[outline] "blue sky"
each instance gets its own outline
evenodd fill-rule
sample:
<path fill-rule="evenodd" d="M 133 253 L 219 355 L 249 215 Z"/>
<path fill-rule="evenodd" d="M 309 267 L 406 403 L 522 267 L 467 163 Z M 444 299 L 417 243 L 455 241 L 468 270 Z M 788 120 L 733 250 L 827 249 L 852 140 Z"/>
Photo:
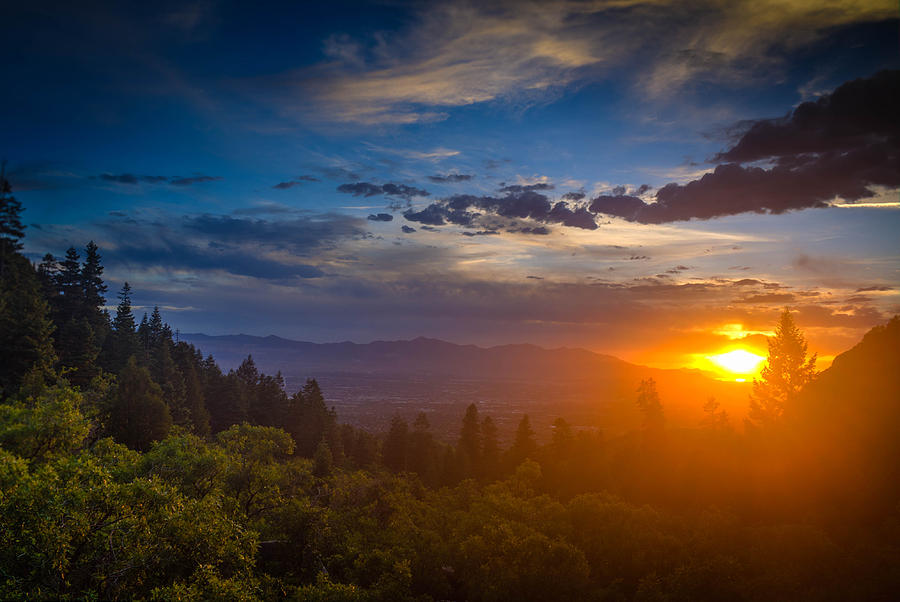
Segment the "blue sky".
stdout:
<path fill-rule="evenodd" d="M 2 42 L 8 90 L 0 97 L 0 147 L 15 194 L 26 205 L 26 250 L 34 259 L 97 240 L 114 290 L 129 280 L 140 306 L 161 305 L 172 325 L 186 332 L 269 334 L 320 341 L 432 336 L 482 344 L 519 342 L 586 347 L 657 365 L 682 365 L 733 340 L 726 325 L 741 324 L 748 341 L 771 326 L 782 306 L 791 306 L 825 357 L 841 350 L 872 326 L 899 312 L 897 118 L 882 100 L 896 88 L 898 61 L 898 13 L 895 1 L 692 2 L 618 0 L 606 2 L 331 2 L 320 5 L 216 2 L 59 4 L 36 2 L 13 10 Z"/>

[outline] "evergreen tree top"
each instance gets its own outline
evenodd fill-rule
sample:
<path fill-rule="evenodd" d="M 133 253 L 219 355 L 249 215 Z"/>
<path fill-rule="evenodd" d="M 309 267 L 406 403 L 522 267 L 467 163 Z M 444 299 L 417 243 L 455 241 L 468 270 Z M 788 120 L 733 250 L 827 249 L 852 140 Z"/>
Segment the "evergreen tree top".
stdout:
<path fill-rule="evenodd" d="M 0 175 L 0 244 L 17 251 L 23 248 L 21 240 L 24 236 L 25 227 L 21 220 L 20 215 L 23 209 L 21 203 L 12 194 L 11 186 L 5 176 L 5 164 Z"/>

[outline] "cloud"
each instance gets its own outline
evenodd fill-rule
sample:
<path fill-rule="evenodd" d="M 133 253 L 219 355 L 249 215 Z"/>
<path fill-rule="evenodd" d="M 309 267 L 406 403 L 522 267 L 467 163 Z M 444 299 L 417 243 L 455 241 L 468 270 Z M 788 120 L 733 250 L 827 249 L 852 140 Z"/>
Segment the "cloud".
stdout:
<path fill-rule="evenodd" d="M 272 187 L 275 189 L 283 190 L 288 189 L 310 182 L 319 182 L 319 179 L 312 176 L 306 175 L 301 175 L 294 179 L 288 181 L 284 181 L 277 184 Z"/>
<path fill-rule="evenodd" d="M 416 229 L 406 225 L 401 226 L 401 231 L 408 234 L 416 231 Z"/>
<path fill-rule="evenodd" d="M 303 210 L 279 203 L 268 201 L 260 201 L 252 206 L 239 208 L 231 212 L 235 215 L 264 215 L 293 214 L 302 213 Z"/>
<path fill-rule="evenodd" d="M 366 218 L 370 221 L 389 222 L 393 220 L 393 215 L 385 213 L 380 213 L 376 214 L 371 214 Z"/>
<path fill-rule="evenodd" d="M 185 278 L 183 273 L 200 274 L 213 272 L 280 282 L 286 282 L 296 278 L 305 279 L 323 278 L 327 275 L 326 258 L 350 240 L 368 238 L 364 220 L 346 215 L 325 213 L 298 216 L 288 219 L 261 219 L 210 214 L 182 215 L 158 214 L 107 220 L 96 224 L 92 237 L 102 242 L 104 261 L 113 271 L 166 270 L 176 272 L 175 281 Z"/>
<path fill-rule="evenodd" d="M 166 176 L 138 175 L 129 173 L 117 174 L 104 173 L 96 176 L 96 178 L 104 181 L 130 185 L 136 185 L 142 182 L 155 183 L 166 182 L 170 179 Z"/>
<path fill-rule="evenodd" d="M 900 120 L 897 115 L 895 98 L 900 97 L 900 71 L 885 70 L 869 78 L 862 78 L 847 82 L 815 101 L 802 103 L 787 116 L 780 119 L 766 119 L 753 122 L 734 147 L 716 155 L 715 161 L 744 163 L 774 158 L 792 158 L 805 155 L 852 151 L 890 141 L 895 149 L 900 135 Z"/>
<path fill-rule="evenodd" d="M 655 202 L 646 202 L 637 196 L 625 194 L 624 186 L 614 189 L 612 195 L 601 195 L 592 200 L 590 211 L 619 217 L 641 223 L 658 223 L 710 218 L 747 212 L 780 214 L 791 210 L 829 206 L 836 197 L 851 202 L 873 196 L 873 186 L 900 187 L 900 122 L 891 101 L 900 93 L 900 71 L 884 71 L 870 78 L 851 81 L 816 101 L 800 104 L 788 117 L 778 120 L 764 120 L 753 123 L 732 148 L 717 154 L 716 159 L 731 161 L 686 184 L 671 183 L 657 190 Z M 765 167 L 741 164 L 767 160 L 772 165 Z"/>
<path fill-rule="evenodd" d="M 428 191 L 402 184 L 388 183 L 381 185 L 366 182 L 347 183 L 338 186 L 337 191 L 358 196 L 368 197 L 380 195 L 399 197 L 408 201 L 415 197 L 431 196 Z"/>
<path fill-rule="evenodd" d="M 283 220 L 274 220 L 239 218 L 223 215 L 205 214 L 181 217 L 178 228 L 190 234 L 198 234 L 216 241 L 226 241 L 230 244 L 246 244 L 288 251 L 296 255 L 302 255 L 331 243 L 349 238 L 365 236 L 362 220 L 347 215 L 326 213 Z"/>
<path fill-rule="evenodd" d="M 772 304 L 789 304 L 795 302 L 796 298 L 795 295 L 788 293 L 766 293 L 764 294 L 752 295 L 748 297 L 737 300 L 738 303 Z"/>
<path fill-rule="evenodd" d="M 170 179 L 170 184 L 177 186 L 190 186 L 195 184 L 222 180 L 223 178 L 219 176 L 195 175 L 196 176 L 184 177 L 175 177 Z"/>
<path fill-rule="evenodd" d="M 501 185 L 500 192 L 507 193 L 518 193 L 536 191 L 546 191 L 554 189 L 554 184 L 547 182 L 539 182 L 532 184 L 527 184 Z"/>
<path fill-rule="evenodd" d="M 641 98 L 670 99 L 689 82 L 706 81 L 742 88 L 779 70 L 787 53 L 815 42 L 838 27 L 896 18 L 896 4 L 888 0 L 811 2 L 796 1 L 779 5 L 776 12 L 769 4 L 746 0 L 723 3 L 712 0 L 617 0 L 612 2 L 561 0 L 553 2 L 494 2 L 484 6 L 462 0 L 423 5 L 400 31 L 380 32 L 367 38 L 332 37 L 325 44 L 326 60 L 316 66 L 290 71 L 256 82 L 256 88 L 285 112 L 309 120 L 347 122 L 366 125 L 427 123 L 447 119 L 452 108 L 495 101 L 507 101 L 526 106 L 550 98 L 567 86 L 599 80 L 618 70 L 634 73 L 632 86 Z"/>
<path fill-rule="evenodd" d="M 137 175 L 129 173 L 116 174 L 104 173 L 92 178 L 108 182 L 129 185 L 137 185 L 141 183 L 147 183 L 156 184 L 167 183 L 177 186 L 188 186 L 199 183 L 222 180 L 222 177 L 205 175 L 200 174 L 188 177 L 184 177 L 176 176 L 172 177 L 159 175 Z"/>
<path fill-rule="evenodd" d="M 470 181 L 474 178 L 475 175 L 452 173 L 443 175 L 439 174 L 428 176 L 428 179 L 432 182 L 441 184 L 442 183 L 454 183 Z"/>
<path fill-rule="evenodd" d="M 579 201 L 583 200 L 586 196 L 585 192 L 579 191 L 566 192 L 568 193 L 563 194 L 561 198 L 564 200 L 575 201 Z"/>
<path fill-rule="evenodd" d="M 593 215 L 583 206 L 571 207 L 562 200 L 552 205 L 547 196 L 530 190 L 509 193 L 501 197 L 466 195 L 454 195 L 433 203 L 418 211 L 409 208 L 403 215 L 406 220 L 434 226 L 441 226 L 449 223 L 461 226 L 483 225 L 487 230 L 504 229 L 508 232 L 535 233 L 549 233 L 548 228 L 517 224 L 517 220 L 530 220 L 542 223 L 557 224 L 591 230 L 598 228 Z"/>
<path fill-rule="evenodd" d="M 119 263 L 164 266 L 168 269 L 186 269 L 194 271 L 221 271 L 240 276 L 245 276 L 267 280 L 285 280 L 295 277 L 306 279 L 323 277 L 326 273 L 320 268 L 313 265 L 273 259 L 240 249 L 221 248 L 214 245 L 195 245 L 168 240 L 167 244 L 151 246 L 124 243 L 111 254 L 112 264 Z"/>

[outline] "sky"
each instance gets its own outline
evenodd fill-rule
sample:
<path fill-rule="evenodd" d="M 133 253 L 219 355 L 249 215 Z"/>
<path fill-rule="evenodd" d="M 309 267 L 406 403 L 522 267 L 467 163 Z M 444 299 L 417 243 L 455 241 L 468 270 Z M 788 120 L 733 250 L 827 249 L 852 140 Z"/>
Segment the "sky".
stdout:
<path fill-rule="evenodd" d="M 449 2 L 236 3 L 210 0 L 195 2 L 24 3 L 4 10 L 4 94 L 0 95 L 0 151 L 13 192 L 26 208 L 25 252 L 34 260 L 94 241 L 102 251 L 111 307 L 124 281 L 130 282 L 138 313 L 159 305 L 168 323 L 182 332 L 269 334 L 320 342 L 433 337 L 482 345 L 514 343 L 580 347 L 659 367 L 700 366 L 708 355 L 739 347 L 765 354 L 765 338 L 787 307 L 824 362 L 856 343 L 865 331 L 900 312 L 900 152 L 898 10 L 896 0 Z"/>

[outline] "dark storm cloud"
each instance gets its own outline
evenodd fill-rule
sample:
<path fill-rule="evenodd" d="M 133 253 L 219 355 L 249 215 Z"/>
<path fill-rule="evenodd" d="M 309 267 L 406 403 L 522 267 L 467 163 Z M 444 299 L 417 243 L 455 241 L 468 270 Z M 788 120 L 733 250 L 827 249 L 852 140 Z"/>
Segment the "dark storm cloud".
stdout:
<path fill-rule="evenodd" d="M 435 183 L 455 183 L 469 181 L 473 179 L 475 175 L 467 174 L 461 174 L 451 173 L 453 174 L 440 175 L 440 174 L 428 176 L 428 180 Z"/>
<path fill-rule="evenodd" d="M 337 191 L 355 196 L 371 197 L 372 196 L 381 195 L 397 197 L 409 200 L 415 197 L 421 197 L 431 195 L 428 191 L 402 184 L 388 183 L 381 185 L 365 182 L 357 182 L 339 185 Z"/>
<path fill-rule="evenodd" d="M 444 225 L 448 223 L 463 226 L 471 226 L 477 221 L 489 220 L 493 218 L 506 218 L 507 223 L 491 223 L 493 229 L 503 228 L 510 232 L 526 232 L 526 227 L 516 226 L 511 220 L 526 219 L 544 223 L 554 223 L 585 229 L 597 229 L 594 218 L 584 206 L 573 209 L 562 201 L 552 204 L 547 196 L 533 191 L 526 191 L 499 197 L 467 195 L 454 195 L 438 201 L 419 211 L 408 210 L 403 215 L 407 220 L 435 226 Z"/>
<path fill-rule="evenodd" d="M 366 218 L 370 221 L 389 222 L 393 220 L 393 215 L 385 213 L 380 213 L 376 214 L 371 214 Z"/>
<path fill-rule="evenodd" d="M 828 206 L 835 197 L 854 201 L 872 196 L 871 186 L 898 187 L 900 181 L 900 115 L 895 108 L 895 99 L 900 96 L 900 71 L 884 71 L 870 78 L 848 82 L 817 101 L 804 103 L 783 119 L 759 121 L 750 126 L 734 146 L 716 156 L 717 160 L 729 161 L 697 180 L 684 184 L 671 183 L 657 190 L 655 203 L 647 203 L 637 196 L 625 194 L 625 187 L 617 187 L 611 195 L 600 195 L 592 201 L 589 210 L 642 223 L 657 223 L 711 218 L 748 212 L 780 214 L 792 210 Z M 763 167 L 742 164 L 763 160 L 769 161 L 771 166 Z"/>
<path fill-rule="evenodd" d="M 222 180 L 223 178 L 219 176 L 212 176 L 200 174 L 188 177 L 183 177 L 177 176 L 173 177 L 158 175 L 138 175 L 130 173 L 114 174 L 104 173 L 91 178 L 114 183 L 129 185 L 137 185 L 141 183 L 147 183 L 156 184 L 167 183 L 177 186 L 189 186 L 194 184 Z"/>

